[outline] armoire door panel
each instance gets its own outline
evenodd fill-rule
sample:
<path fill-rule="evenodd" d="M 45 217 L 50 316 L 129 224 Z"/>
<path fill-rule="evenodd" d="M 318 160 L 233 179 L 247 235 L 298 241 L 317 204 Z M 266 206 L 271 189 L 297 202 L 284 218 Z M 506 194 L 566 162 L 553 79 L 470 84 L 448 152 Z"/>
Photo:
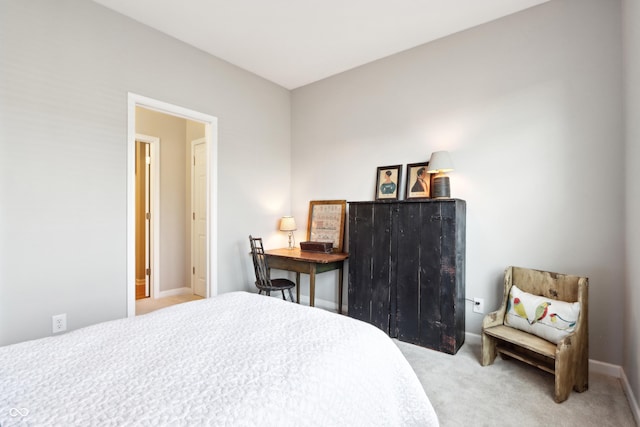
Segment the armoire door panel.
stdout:
<path fill-rule="evenodd" d="M 369 322 L 401 340 L 448 353 L 455 354 L 464 341 L 464 283 L 465 241 L 464 233 L 466 213 L 466 205 L 464 201 L 456 199 L 447 200 L 350 202 L 349 227 L 350 250 L 349 273 L 349 315 Z M 367 313 L 367 297 L 370 309 Z M 365 266 L 371 268 L 367 273 Z"/>
<path fill-rule="evenodd" d="M 350 317 L 369 322 L 370 318 L 370 308 L 372 297 L 371 293 L 372 287 L 371 269 L 374 249 L 373 242 L 373 215 L 369 212 L 372 208 L 365 205 L 360 206 L 353 206 L 349 211 L 350 232 L 349 237 L 349 250 L 350 254 L 348 280 L 348 313 Z"/>
<path fill-rule="evenodd" d="M 420 264 L 421 250 L 420 237 L 422 226 L 422 220 L 419 203 L 403 206 L 399 209 L 397 218 L 398 228 L 398 240 L 397 266 L 398 272 L 396 284 L 396 325 L 395 332 L 397 337 L 403 341 L 414 342 L 419 339 L 420 333 L 419 317 L 420 313 L 419 284 L 423 275 Z"/>
<path fill-rule="evenodd" d="M 373 251 L 372 258 L 373 262 L 372 269 L 372 275 L 373 279 L 372 283 L 371 300 L 372 305 L 371 314 L 371 323 L 389 334 L 390 300 L 390 295 L 392 278 L 391 251 L 391 234 L 390 230 L 391 222 L 391 210 L 389 206 L 377 205 L 373 205 L 374 228 Z"/>

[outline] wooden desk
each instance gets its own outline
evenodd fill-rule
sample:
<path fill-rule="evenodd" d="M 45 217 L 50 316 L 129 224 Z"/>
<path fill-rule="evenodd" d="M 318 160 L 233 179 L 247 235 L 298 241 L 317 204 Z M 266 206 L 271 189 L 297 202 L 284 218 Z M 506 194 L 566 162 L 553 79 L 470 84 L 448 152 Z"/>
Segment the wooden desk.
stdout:
<path fill-rule="evenodd" d="M 338 290 L 338 313 L 342 314 L 343 282 L 343 270 L 344 260 L 350 256 L 346 253 L 323 253 L 306 251 L 302 251 L 298 248 L 291 249 L 285 248 L 280 249 L 266 250 L 265 253 L 268 259 L 268 263 L 270 268 L 296 272 L 296 291 L 297 301 L 299 304 L 300 298 L 300 273 L 305 273 L 310 275 L 310 306 L 314 306 L 315 292 L 315 274 L 339 269 Z"/>

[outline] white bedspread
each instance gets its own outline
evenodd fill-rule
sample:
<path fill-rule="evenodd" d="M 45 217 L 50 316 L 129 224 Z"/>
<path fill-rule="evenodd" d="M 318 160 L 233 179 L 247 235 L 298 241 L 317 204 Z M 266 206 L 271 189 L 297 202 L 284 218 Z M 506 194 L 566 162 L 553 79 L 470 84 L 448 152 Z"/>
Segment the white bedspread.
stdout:
<path fill-rule="evenodd" d="M 183 425 L 253 426 L 437 426 L 438 422 L 433 409 L 412 369 L 395 344 L 379 329 L 354 319 L 272 298 L 236 291 L 210 299 L 186 303 L 134 318 L 111 321 L 53 337 L 0 347 L 0 426 Z"/>

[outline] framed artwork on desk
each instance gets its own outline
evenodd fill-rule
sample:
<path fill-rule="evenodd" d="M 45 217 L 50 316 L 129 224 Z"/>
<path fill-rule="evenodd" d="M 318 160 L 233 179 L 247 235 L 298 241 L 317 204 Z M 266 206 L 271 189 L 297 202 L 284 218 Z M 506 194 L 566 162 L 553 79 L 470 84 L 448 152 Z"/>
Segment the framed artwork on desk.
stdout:
<path fill-rule="evenodd" d="M 307 241 L 330 242 L 333 244 L 333 252 L 343 252 L 343 246 L 344 230 L 346 210 L 346 200 L 325 200 L 323 201 L 310 201 L 307 229 Z"/>

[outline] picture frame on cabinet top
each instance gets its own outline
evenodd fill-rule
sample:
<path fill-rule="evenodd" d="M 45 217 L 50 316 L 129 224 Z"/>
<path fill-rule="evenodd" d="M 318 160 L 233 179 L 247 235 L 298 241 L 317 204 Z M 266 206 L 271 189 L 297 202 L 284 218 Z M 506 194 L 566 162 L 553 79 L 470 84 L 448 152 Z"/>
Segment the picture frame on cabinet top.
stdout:
<path fill-rule="evenodd" d="M 423 162 L 407 164 L 406 173 L 406 192 L 405 199 L 429 199 L 431 187 L 432 175 L 428 173 L 428 169 L 429 161 Z"/>
<path fill-rule="evenodd" d="M 402 175 L 401 176 L 402 165 L 391 165 L 389 166 L 381 166 L 377 168 L 376 181 L 375 200 L 399 200 L 399 193 L 401 185 Z"/>

